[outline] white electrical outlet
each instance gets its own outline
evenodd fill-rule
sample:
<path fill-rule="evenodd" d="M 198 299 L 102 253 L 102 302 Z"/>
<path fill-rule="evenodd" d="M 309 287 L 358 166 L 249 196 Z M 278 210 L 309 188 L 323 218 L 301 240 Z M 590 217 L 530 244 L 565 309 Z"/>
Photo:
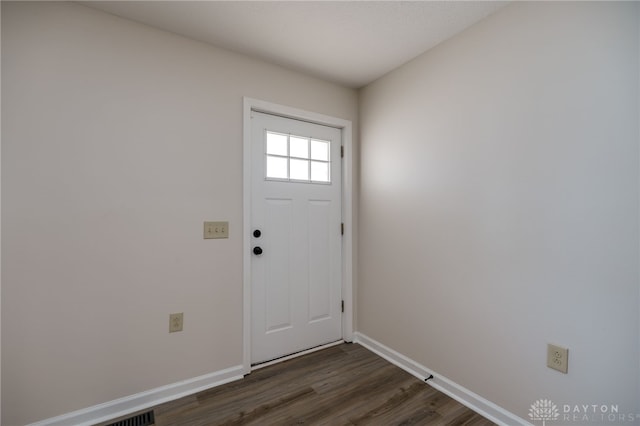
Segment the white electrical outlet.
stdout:
<path fill-rule="evenodd" d="M 170 314 L 170 318 L 169 331 L 171 333 L 175 332 L 179 332 L 183 330 L 183 313 L 173 313 L 175 314 Z"/>
<path fill-rule="evenodd" d="M 551 368 L 566 374 L 568 371 L 568 349 L 558 346 L 552 344 L 548 344 L 547 353 L 547 366 Z"/>

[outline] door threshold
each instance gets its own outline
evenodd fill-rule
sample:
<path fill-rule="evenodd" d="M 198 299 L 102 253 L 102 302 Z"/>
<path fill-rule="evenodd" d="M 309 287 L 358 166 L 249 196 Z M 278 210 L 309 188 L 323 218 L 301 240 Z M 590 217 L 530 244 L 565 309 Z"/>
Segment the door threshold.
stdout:
<path fill-rule="evenodd" d="M 322 345 L 298 352 L 288 355 L 283 356 L 272 360 L 256 364 L 251 364 L 251 371 L 256 370 L 276 364 L 282 362 L 305 355 L 311 353 L 331 347 L 339 345 L 346 342 L 342 339 L 337 341 Z"/>

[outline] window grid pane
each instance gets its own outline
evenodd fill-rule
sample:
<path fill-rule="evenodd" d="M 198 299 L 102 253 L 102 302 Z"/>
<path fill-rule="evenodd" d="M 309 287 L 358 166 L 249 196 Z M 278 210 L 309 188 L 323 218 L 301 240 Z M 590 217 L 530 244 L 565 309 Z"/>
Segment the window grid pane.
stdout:
<path fill-rule="evenodd" d="M 304 137 L 266 131 L 265 155 L 266 159 L 266 179 L 314 183 L 331 183 L 330 172 L 331 167 L 330 152 L 330 141 L 320 140 Z"/>
<path fill-rule="evenodd" d="M 290 136 L 290 157 L 293 157 L 307 159 L 309 158 L 309 138 L 303 138 L 294 136 Z"/>
<path fill-rule="evenodd" d="M 325 162 L 311 161 L 311 181 L 320 182 L 330 182 L 329 171 L 329 163 Z"/>
<path fill-rule="evenodd" d="M 283 179 L 288 179 L 289 172 L 288 171 L 288 159 L 285 157 L 279 157 L 267 155 L 266 170 L 266 174 L 268 178 Z"/>
<path fill-rule="evenodd" d="M 270 132 L 267 132 L 266 139 L 266 153 L 268 154 L 284 156 L 288 156 L 288 137 L 287 135 Z"/>
<path fill-rule="evenodd" d="M 330 156 L 329 153 L 329 149 L 330 145 L 329 141 L 313 140 L 311 142 L 311 160 L 329 161 Z"/>
<path fill-rule="evenodd" d="M 290 180 L 296 180 L 309 181 L 309 161 L 307 160 L 293 159 L 293 157 L 290 161 Z"/>

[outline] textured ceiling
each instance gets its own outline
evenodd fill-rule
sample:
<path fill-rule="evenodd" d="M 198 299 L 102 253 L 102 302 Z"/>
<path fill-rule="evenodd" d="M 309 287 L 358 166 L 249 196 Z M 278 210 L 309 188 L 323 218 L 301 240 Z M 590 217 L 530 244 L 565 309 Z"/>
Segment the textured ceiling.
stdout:
<path fill-rule="evenodd" d="M 350 87 L 357 88 L 367 84 L 505 6 L 506 2 L 484 1 L 284 1 L 87 1 L 82 4 L 223 48 L 255 57 Z"/>

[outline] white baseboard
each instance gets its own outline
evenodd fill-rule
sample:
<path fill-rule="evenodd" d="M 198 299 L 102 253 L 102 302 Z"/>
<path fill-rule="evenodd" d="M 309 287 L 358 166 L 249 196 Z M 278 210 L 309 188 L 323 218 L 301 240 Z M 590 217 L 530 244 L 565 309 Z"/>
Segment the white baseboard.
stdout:
<path fill-rule="evenodd" d="M 153 389 L 90 407 L 30 424 L 29 426 L 66 426 L 70 425 L 83 426 L 89 426 L 133 413 L 160 404 L 186 396 L 220 385 L 243 378 L 243 366 L 236 366 L 230 368 Z"/>
<path fill-rule="evenodd" d="M 233 381 L 243 378 L 243 365 L 234 367 L 157 388 L 37 422 L 27 426 L 67 426 L 71 424 L 78 426 L 89 426 L 139 411 Z M 447 395 L 499 425 L 505 426 L 522 425 L 532 426 L 530 423 L 450 380 L 431 371 L 427 368 L 364 334 L 358 332 L 354 334 L 354 342 L 360 344 L 390 362 L 423 381 L 432 373 L 435 377 L 426 383 Z"/>
<path fill-rule="evenodd" d="M 530 426 L 532 424 L 450 380 L 430 370 L 418 363 L 375 340 L 359 332 L 356 332 L 354 342 L 360 344 L 390 362 L 423 381 L 428 377 L 433 374 L 434 378 L 426 382 L 426 383 L 497 424 L 504 426 L 525 425 Z"/>

